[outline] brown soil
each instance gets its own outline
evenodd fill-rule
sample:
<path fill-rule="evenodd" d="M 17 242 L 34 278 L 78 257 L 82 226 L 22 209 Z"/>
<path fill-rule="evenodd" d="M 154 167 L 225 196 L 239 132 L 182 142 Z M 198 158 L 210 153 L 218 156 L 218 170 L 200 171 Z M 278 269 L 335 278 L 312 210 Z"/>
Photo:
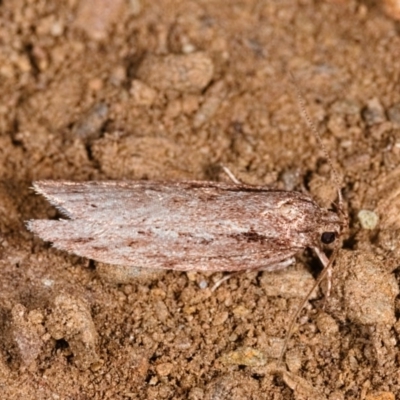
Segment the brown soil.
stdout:
<path fill-rule="evenodd" d="M 400 38 L 397 23 L 382 12 L 379 3 L 355 1 L 224 1 L 220 0 L 147 2 L 139 0 L 71 0 L 67 2 L 14 0 L 1 2 L 0 49 L 0 388 L 3 399 L 388 399 L 400 398 L 400 358 L 397 344 L 400 333 L 398 287 L 400 212 Z M 125 267 L 111 267 L 59 251 L 26 231 L 25 220 L 60 217 L 58 212 L 30 190 L 32 181 L 42 179 L 94 180 L 117 179 L 215 180 L 225 179 L 218 165 L 227 164 L 239 179 L 248 183 L 274 185 L 291 190 L 307 190 L 325 207 L 336 198 L 329 167 L 316 141 L 303 122 L 288 72 L 294 73 L 306 99 L 307 108 L 342 179 L 344 200 L 350 216 L 350 228 L 336 262 L 332 293 L 323 312 L 322 292 L 310 301 L 296 326 L 285 357 L 286 372 L 274 370 L 289 321 L 306 290 L 305 280 L 318 275 L 318 263 L 309 251 L 299 255 L 296 266 L 276 274 L 252 273 L 234 277 L 212 293 L 209 288 L 222 274 L 168 272 L 148 276 Z M 372 230 L 362 229 L 358 213 L 362 208 L 379 216 L 379 225 Z"/>

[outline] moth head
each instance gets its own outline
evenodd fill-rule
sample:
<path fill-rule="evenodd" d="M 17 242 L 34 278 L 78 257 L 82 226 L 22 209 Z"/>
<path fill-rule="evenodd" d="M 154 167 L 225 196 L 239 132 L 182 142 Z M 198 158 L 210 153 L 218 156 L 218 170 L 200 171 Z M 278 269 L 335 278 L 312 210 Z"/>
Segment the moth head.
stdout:
<path fill-rule="evenodd" d="M 321 239 L 320 239 L 323 244 L 329 244 L 333 243 L 336 239 L 336 232 L 323 232 L 321 235 Z"/>
<path fill-rule="evenodd" d="M 328 210 L 324 210 L 321 220 L 319 224 L 319 228 L 317 234 L 319 243 L 323 245 L 329 245 L 334 243 L 340 237 L 342 230 L 342 224 L 339 216 L 336 212 Z"/>

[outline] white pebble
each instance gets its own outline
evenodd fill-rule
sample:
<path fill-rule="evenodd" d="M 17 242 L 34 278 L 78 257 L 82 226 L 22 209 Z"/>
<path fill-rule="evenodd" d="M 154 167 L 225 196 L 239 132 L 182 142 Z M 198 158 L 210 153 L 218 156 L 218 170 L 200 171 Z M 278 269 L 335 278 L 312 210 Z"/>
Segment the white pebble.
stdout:
<path fill-rule="evenodd" d="M 360 210 L 357 215 L 359 221 L 363 229 L 367 229 L 371 230 L 375 229 L 379 221 L 379 217 L 378 216 L 375 212 L 368 210 Z"/>

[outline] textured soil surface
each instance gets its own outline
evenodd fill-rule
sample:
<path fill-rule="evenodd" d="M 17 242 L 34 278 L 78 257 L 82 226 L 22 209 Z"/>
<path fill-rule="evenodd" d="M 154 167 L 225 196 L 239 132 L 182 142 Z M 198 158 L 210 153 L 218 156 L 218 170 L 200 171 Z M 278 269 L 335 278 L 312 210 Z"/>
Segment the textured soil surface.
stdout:
<path fill-rule="evenodd" d="M 0 388 L 2 399 L 336 399 L 386 400 L 400 398 L 400 303 L 398 297 L 400 273 L 400 30 L 390 10 L 396 8 L 396 1 L 385 15 L 381 3 L 369 1 L 280 1 L 167 0 L 160 2 L 137 0 L 72 0 L 66 1 L 0 1 Z M 290 72 L 303 92 L 307 109 L 337 170 L 350 223 L 337 257 L 331 295 L 326 300 L 324 284 L 307 303 L 296 324 L 284 360 L 284 367 L 276 368 L 290 320 L 322 267 L 309 249 L 298 255 L 295 265 L 277 273 L 253 272 L 234 276 L 212 293 L 211 288 L 223 273 L 181 272 L 146 273 L 122 266 L 111 266 L 56 250 L 26 229 L 28 219 L 57 219 L 63 215 L 30 189 L 34 180 L 205 180 L 228 181 L 219 165 L 224 164 L 243 182 L 309 192 L 322 207 L 330 207 L 337 197 L 329 165 L 318 142 L 302 119 Z"/>

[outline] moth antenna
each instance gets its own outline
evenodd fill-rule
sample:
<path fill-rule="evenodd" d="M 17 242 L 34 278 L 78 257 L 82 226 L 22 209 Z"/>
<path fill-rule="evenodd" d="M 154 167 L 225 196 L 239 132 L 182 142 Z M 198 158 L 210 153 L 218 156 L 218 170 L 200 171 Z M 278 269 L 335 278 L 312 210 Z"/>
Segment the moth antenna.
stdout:
<path fill-rule="evenodd" d="M 321 135 L 316 128 L 306 109 L 304 97 L 297 83 L 293 74 L 289 72 L 291 80 L 296 90 L 299 105 L 302 117 L 304 118 L 309 128 L 313 133 L 317 140 L 329 165 L 333 175 L 333 179 L 338 193 L 338 210 L 342 223 L 342 230 L 347 228 L 348 224 L 348 216 L 345 214 L 343 206 L 343 200 L 339 177 L 337 172 L 333 165 L 332 161 L 327 150 L 322 141 Z M 328 262 L 320 261 L 324 264 L 324 268 L 314 284 L 304 298 L 292 318 L 291 318 L 284 342 L 278 361 L 278 368 L 283 362 L 283 358 L 287 348 L 295 324 L 301 312 L 304 308 L 312 293 L 321 283 L 327 276 L 333 265 L 339 249 L 339 241 L 337 241 L 332 254 Z"/>
<path fill-rule="evenodd" d="M 326 148 L 322 140 L 321 136 L 319 132 L 316 128 L 306 109 L 304 97 L 296 80 L 294 76 L 290 70 L 289 72 L 290 78 L 295 88 L 301 113 L 309 128 L 313 133 L 317 140 L 329 165 L 333 175 L 333 179 L 338 193 L 338 202 L 339 208 L 342 213 L 343 205 L 343 200 L 341 191 L 341 187 L 339 177 L 337 172 L 333 165 L 332 161 Z"/>
<path fill-rule="evenodd" d="M 322 140 L 321 136 L 319 132 L 316 128 L 306 109 L 304 97 L 298 84 L 292 72 L 289 70 L 289 75 L 292 83 L 295 88 L 301 113 L 309 128 L 313 133 L 317 140 L 330 167 L 331 171 L 333 175 L 333 179 L 337 190 L 338 200 L 338 211 L 342 221 L 342 231 L 347 230 L 349 223 L 348 215 L 344 212 L 344 206 L 339 177 L 337 171 L 334 167 L 332 160 Z"/>

